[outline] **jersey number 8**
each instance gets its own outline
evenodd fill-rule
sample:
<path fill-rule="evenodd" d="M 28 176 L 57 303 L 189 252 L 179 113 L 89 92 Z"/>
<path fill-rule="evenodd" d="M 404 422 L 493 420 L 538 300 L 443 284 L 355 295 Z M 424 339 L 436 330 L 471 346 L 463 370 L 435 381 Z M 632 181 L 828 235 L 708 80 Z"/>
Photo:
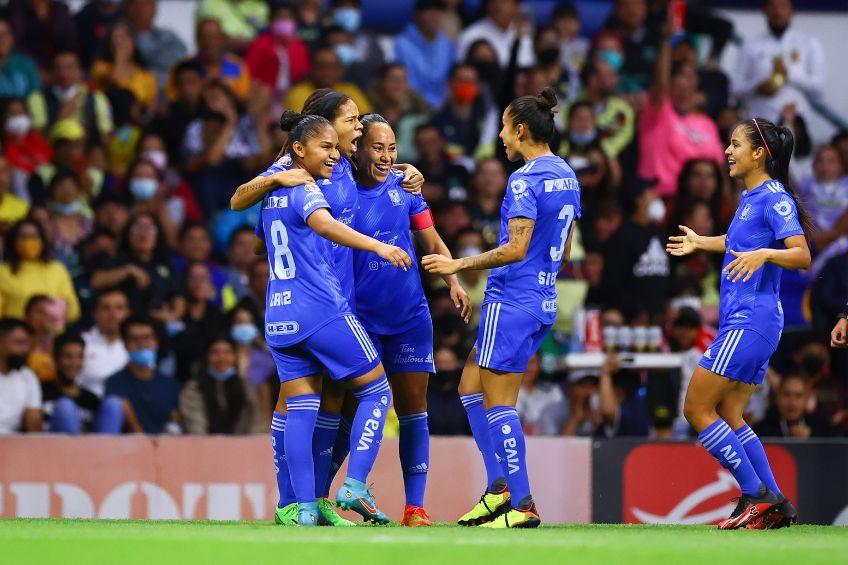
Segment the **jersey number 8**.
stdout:
<path fill-rule="evenodd" d="M 274 220 L 271 224 L 271 241 L 274 247 L 273 258 L 271 265 L 271 280 L 285 280 L 294 278 L 296 269 L 293 256 L 288 246 L 288 236 L 286 228 L 282 221 L 278 220 Z"/>
<path fill-rule="evenodd" d="M 570 204 L 565 204 L 559 213 L 558 218 L 560 220 L 565 220 L 565 224 L 559 235 L 559 241 L 556 240 L 553 242 L 557 245 L 550 247 L 550 253 L 552 261 L 559 262 L 562 260 L 567 242 L 571 225 L 574 218 L 574 205 Z"/>

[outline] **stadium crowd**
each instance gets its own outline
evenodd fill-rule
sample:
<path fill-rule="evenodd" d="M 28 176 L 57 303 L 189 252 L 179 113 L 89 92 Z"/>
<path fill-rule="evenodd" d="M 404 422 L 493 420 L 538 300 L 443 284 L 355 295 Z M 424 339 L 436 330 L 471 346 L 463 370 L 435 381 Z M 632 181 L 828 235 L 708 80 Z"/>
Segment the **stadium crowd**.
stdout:
<path fill-rule="evenodd" d="M 196 52 L 191 53 L 174 31 L 155 25 L 156 0 L 92 0 L 73 15 L 61 0 L 8 0 L 0 20 L 0 230 L 3 240 L 0 274 L 0 432 L 266 434 L 279 387 L 262 332 L 269 264 L 252 251 L 257 208 L 236 214 L 228 208 L 233 190 L 272 163 L 285 139 L 276 122 L 284 109 L 299 110 L 314 88 L 332 88 L 351 96 L 361 111 L 381 113 L 397 131 L 399 161 L 414 164 L 426 177 L 423 193 L 454 256 L 474 255 L 497 245 L 500 207 L 509 173 L 518 165 L 508 162 L 497 139 L 501 112 L 510 100 L 554 84 L 561 99 L 554 149 L 576 170 L 582 188 L 583 214 L 569 264 L 558 274 L 559 320 L 528 369 L 517 406 L 528 435 L 689 437 L 680 409 L 687 379 L 715 332 L 722 256 L 669 257 L 664 251 L 665 238 L 683 223 L 704 236 L 725 233 L 742 193 L 727 177 L 723 152 L 729 132 L 740 117 L 756 115 L 791 127 L 796 138 L 794 181 L 818 227 L 812 239 L 816 260 L 809 272 L 784 272 L 782 294 L 787 329 L 766 379 L 749 407 L 750 421 L 759 435 L 801 438 L 848 435 L 848 359 L 828 347 L 830 330 L 848 298 L 848 131 L 816 146 L 807 131 L 813 103 L 826 87 L 825 55 L 818 40 L 793 27 L 791 0 L 765 1 L 766 34 L 746 41 L 732 77 L 717 65 L 725 45 L 739 39 L 731 23 L 713 14 L 705 2 L 689 2 L 685 29 L 673 29 L 664 0 L 615 0 L 603 29 L 586 37 L 577 8 L 563 3 L 537 22 L 524 16 L 518 0 L 487 0 L 476 13 L 457 0 L 417 0 L 410 21 L 393 37 L 363 29 L 359 0 L 200 0 L 196 5 Z M 611 353 L 600 370 L 566 371 L 558 361 L 571 347 L 574 308 L 599 309 L 603 326 L 661 326 L 664 351 L 682 352 L 685 366 L 679 371 L 621 370 L 619 356 Z M 422 273 L 434 322 L 436 374 L 428 395 L 431 434 L 469 434 L 465 412 L 456 391 L 462 365 L 476 335 L 476 321 L 464 326 L 440 280 Z M 482 302 L 487 273 L 465 271 L 459 277 L 477 306 Z"/>

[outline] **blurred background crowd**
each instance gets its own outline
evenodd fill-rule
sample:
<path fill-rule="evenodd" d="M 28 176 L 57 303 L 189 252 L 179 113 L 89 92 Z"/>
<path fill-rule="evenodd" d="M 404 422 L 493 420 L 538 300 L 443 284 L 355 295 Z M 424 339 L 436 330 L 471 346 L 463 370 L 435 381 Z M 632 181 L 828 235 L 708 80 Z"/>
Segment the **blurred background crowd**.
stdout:
<path fill-rule="evenodd" d="M 742 32 L 703 2 L 665 0 L 611 0 L 592 4 L 608 13 L 596 30 L 582 27 L 581 10 L 565 2 L 418 0 L 393 35 L 364 28 L 360 0 L 201 0 L 183 5 L 196 30 L 192 49 L 157 16 L 156 0 L 94 0 L 71 8 L 61 0 L 8 0 L 0 15 L 0 235 L 0 432 L 265 433 L 279 386 L 262 331 L 268 263 L 251 252 L 257 208 L 235 214 L 228 205 L 233 189 L 271 164 L 285 139 L 276 123 L 283 109 L 299 110 L 313 89 L 329 87 L 348 94 L 363 112 L 380 112 L 397 131 L 399 161 L 414 164 L 425 176 L 424 196 L 433 210 L 437 228 L 456 257 L 477 254 L 497 245 L 501 204 L 508 176 L 521 163 L 508 163 L 497 138 L 501 112 L 511 99 L 554 85 L 561 99 L 552 149 L 574 167 L 582 188 L 583 212 L 570 261 L 558 275 L 559 320 L 528 369 L 518 407 L 528 434 L 681 438 L 690 435 L 679 408 L 692 369 L 715 333 L 722 256 L 699 253 L 677 260 L 664 253 L 665 238 L 682 223 L 705 235 L 725 233 L 742 191 L 726 174 L 723 151 L 735 122 L 756 115 L 790 127 L 795 134 L 794 183 L 818 226 L 811 240 L 816 260 L 809 272 L 784 272 L 782 294 L 787 329 L 766 379 L 749 406 L 749 419 L 760 435 L 805 438 L 848 434 L 848 361 L 828 347 L 827 335 L 848 295 L 848 131 L 815 142 L 809 126 L 814 112 L 841 130 L 846 120 L 822 103 L 827 56 L 819 40 L 795 28 L 791 0 L 758 2 L 768 31 L 742 41 Z M 430 380 L 430 430 L 437 435 L 470 433 L 455 387 L 476 334 L 476 319 L 464 326 L 440 281 L 423 274 L 434 321 L 436 375 Z M 619 356 L 611 353 L 601 368 L 568 371 L 560 360 L 575 348 L 573 311 L 597 310 L 604 327 L 662 327 L 662 349 L 683 355 L 681 370 L 622 370 Z M 467 271 L 460 278 L 479 309 L 488 273 Z M 740 48 L 733 73 L 725 73 L 717 61 L 730 43 Z"/>

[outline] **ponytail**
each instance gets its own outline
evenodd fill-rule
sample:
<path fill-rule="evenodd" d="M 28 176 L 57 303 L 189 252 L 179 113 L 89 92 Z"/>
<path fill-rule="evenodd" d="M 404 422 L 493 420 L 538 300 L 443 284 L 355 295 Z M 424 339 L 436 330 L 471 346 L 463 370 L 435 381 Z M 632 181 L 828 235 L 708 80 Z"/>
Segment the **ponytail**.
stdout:
<path fill-rule="evenodd" d="M 789 171 L 789 165 L 795 146 L 795 138 L 790 128 L 783 126 L 777 126 L 771 122 L 760 118 L 755 118 L 747 122 L 748 128 L 747 138 L 753 148 L 763 147 L 766 153 L 765 158 L 766 171 L 776 180 L 780 182 L 794 201 L 798 212 L 798 217 L 806 238 L 809 240 L 811 234 L 815 229 L 815 225 L 809 213 L 791 183 Z"/>

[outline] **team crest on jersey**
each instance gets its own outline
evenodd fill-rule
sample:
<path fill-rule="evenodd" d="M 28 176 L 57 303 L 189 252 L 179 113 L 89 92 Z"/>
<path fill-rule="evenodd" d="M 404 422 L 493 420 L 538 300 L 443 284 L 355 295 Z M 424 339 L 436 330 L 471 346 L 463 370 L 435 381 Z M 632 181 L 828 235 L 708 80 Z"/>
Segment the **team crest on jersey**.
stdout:
<path fill-rule="evenodd" d="M 741 213 L 740 214 L 739 219 L 742 220 L 748 220 L 748 214 L 751 208 L 751 204 L 746 204 Z"/>
<path fill-rule="evenodd" d="M 783 217 L 788 220 L 790 215 L 792 214 L 792 208 L 790 204 L 786 200 L 781 200 L 772 207 L 777 213 Z"/>
<path fill-rule="evenodd" d="M 321 179 L 319 182 L 320 184 L 325 185 L 329 185 L 332 183 L 331 179 Z"/>
<path fill-rule="evenodd" d="M 319 187 L 315 184 L 312 183 L 308 183 L 304 185 L 305 191 L 309 193 L 320 193 L 321 191 Z"/>
<path fill-rule="evenodd" d="M 516 179 L 511 182 L 511 189 L 514 194 L 518 195 L 522 194 L 526 192 L 528 188 L 526 181 L 522 179 Z"/>
<path fill-rule="evenodd" d="M 401 206 L 402 204 L 400 195 L 397 190 L 392 189 L 387 191 L 391 201 L 394 206 Z"/>
<path fill-rule="evenodd" d="M 290 168 L 292 161 L 291 155 L 287 153 L 284 155 L 274 163 L 274 166 L 282 168 Z"/>

